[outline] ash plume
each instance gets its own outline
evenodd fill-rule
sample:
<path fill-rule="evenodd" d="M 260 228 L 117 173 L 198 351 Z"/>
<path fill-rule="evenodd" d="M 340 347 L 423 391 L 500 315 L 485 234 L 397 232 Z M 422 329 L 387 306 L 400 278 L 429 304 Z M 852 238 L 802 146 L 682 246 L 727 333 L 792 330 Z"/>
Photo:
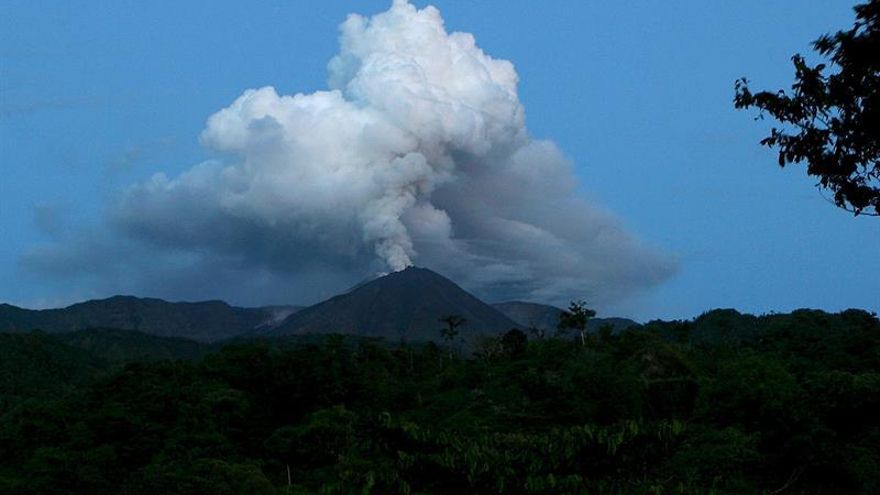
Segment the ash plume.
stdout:
<path fill-rule="evenodd" d="M 111 209 L 110 226 L 127 241 L 185 257 L 191 273 L 204 266 L 198 285 L 211 287 L 212 268 L 232 259 L 242 274 L 255 269 L 285 286 L 295 286 L 306 271 L 313 281 L 315 266 L 333 266 L 338 279 L 358 280 L 370 271 L 400 270 L 413 264 L 434 268 L 488 299 L 522 298 L 555 302 L 586 293 L 600 304 L 614 301 L 663 281 L 677 269 L 674 258 L 644 244 L 627 232 L 613 215 L 577 196 L 573 167 L 553 142 L 531 138 L 526 128 L 524 109 L 517 95 L 518 76 L 512 63 L 484 54 L 470 33 L 447 32 L 437 8 L 418 9 L 404 0 L 395 0 L 389 10 L 369 18 L 352 14 L 340 25 L 339 52 L 328 64 L 328 89 L 312 93 L 284 95 L 269 86 L 245 91 L 233 103 L 209 117 L 200 142 L 225 158 L 198 164 L 175 178 L 158 172 L 150 180 L 131 186 Z M 162 267 L 145 266 L 143 272 L 161 273 Z M 243 299 L 230 291 L 215 296 Z M 30 264 L 47 264 L 35 254 Z"/>

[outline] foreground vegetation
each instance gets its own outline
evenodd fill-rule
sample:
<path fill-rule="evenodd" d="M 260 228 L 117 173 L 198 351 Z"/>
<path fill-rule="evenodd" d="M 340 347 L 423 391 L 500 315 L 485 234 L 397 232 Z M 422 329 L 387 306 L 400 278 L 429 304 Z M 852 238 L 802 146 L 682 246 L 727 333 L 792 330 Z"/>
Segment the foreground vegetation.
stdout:
<path fill-rule="evenodd" d="M 834 315 L 816 311 L 754 317 L 727 310 L 710 312 L 691 322 L 653 322 L 615 335 L 608 329 L 581 338 L 530 338 L 518 331 L 480 342 L 467 354 L 446 346 L 389 344 L 334 336 L 306 342 L 270 341 L 239 342 L 217 349 L 200 349 L 192 342 L 168 339 L 147 343 L 143 334 L 115 332 L 52 336 L 41 333 L 0 334 L 0 494 L 86 494 L 515 493 L 865 493 L 880 493 L 880 323 L 873 315 L 853 310 Z"/>

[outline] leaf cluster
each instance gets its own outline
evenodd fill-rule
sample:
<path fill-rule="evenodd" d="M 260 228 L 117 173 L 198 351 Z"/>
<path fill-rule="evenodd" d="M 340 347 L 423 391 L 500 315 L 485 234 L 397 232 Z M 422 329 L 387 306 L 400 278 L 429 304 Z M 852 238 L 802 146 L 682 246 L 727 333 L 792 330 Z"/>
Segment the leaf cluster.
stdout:
<path fill-rule="evenodd" d="M 762 145 L 777 149 L 779 166 L 806 161 L 808 174 L 818 178 L 818 187 L 832 191 L 834 204 L 857 214 L 880 215 L 880 55 L 880 0 L 873 0 L 855 7 L 856 21 L 851 29 L 821 36 L 812 44 L 817 53 L 829 62 L 811 65 L 798 53 L 791 58 L 796 72 L 790 93 L 783 90 L 753 92 L 745 78 L 736 81 L 735 107 L 740 109 L 755 108 L 778 121 L 782 126 L 772 128 L 769 135 L 760 141 Z"/>

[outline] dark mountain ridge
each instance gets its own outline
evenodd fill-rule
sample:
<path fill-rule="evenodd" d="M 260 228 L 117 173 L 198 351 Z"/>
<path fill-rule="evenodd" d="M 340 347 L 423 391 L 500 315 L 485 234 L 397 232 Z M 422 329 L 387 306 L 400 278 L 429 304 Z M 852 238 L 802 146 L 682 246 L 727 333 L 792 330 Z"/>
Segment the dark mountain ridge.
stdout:
<path fill-rule="evenodd" d="M 347 292 L 295 313 L 270 332 L 275 335 L 322 333 L 336 333 L 383 337 L 388 340 L 426 341 L 439 339 L 439 329 L 443 326 L 437 319 L 447 315 L 454 314 L 465 318 L 466 322 L 460 330 L 463 337 L 479 335 L 497 335 L 520 325 L 464 290 L 449 279 L 425 268 L 410 267 L 404 270 L 386 275 L 364 283 Z"/>
<path fill-rule="evenodd" d="M 183 337 L 206 342 L 217 341 L 233 337 L 260 327 L 270 327 L 284 318 L 300 308 L 293 306 L 273 306 L 258 308 L 244 308 L 232 306 L 220 300 L 197 302 L 168 302 L 160 299 L 129 296 L 114 296 L 106 299 L 92 300 L 57 309 L 31 310 L 0 303 L 0 331 L 15 332 L 38 329 L 51 333 L 60 333 L 99 327 L 141 331 L 148 334 L 169 337 Z"/>
<path fill-rule="evenodd" d="M 216 342 L 237 338 L 269 337 L 335 333 L 383 338 L 391 342 L 439 340 L 442 324 L 437 320 L 447 315 L 461 315 L 467 322 L 458 330 L 465 339 L 480 335 L 497 335 L 513 328 L 555 331 L 562 309 L 548 305 L 517 301 L 488 305 L 443 276 L 424 268 L 411 267 L 399 272 L 368 277 L 343 293 L 308 308 L 296 306 L 235 307 L 218 300 L 195 302 L 168 302 L 160 299 L 119 296 L 79 303 L 58 309 L 32 310 L 0 303 L 0 332 L 22 332 L 36 329 L 55 334 L 98 328 L 136 331 L 155 336 L 191 339 L 200 342 Z M 589 324 L 590 331 L 609 324 L 617 332 L 637 323 L 621 318 L 593 318 Z"/>
<path fill-rule="evenodd" d="M 564 310 L 555 306 L 521 301 L 512 301 L 492 304 L 493 307 L 517 323 L 524 329 L 534 329 L 546 332 L 554 332 L 557 328 L 560 315 Z M 588 331 L 596 331 L 605 326 L 610 326 L 614 332 L 618 332 L 639 324 L 631 319 L 615 317 L 607 318 L 591 318 L 588 322 Z"/>

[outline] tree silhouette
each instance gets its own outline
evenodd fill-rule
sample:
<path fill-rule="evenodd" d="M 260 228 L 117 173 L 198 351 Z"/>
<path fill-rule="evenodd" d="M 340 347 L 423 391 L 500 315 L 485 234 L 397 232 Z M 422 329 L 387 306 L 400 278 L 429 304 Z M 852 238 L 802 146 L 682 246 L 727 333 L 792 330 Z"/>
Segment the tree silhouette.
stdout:
<path fill-rule="evenodd" d="M 783 90 L 752 93 L 745 78 L 736 81 L 735 107 L 739 109 L 756 107 L 759 111 L 758 120 L 768 114 L 783 125 L 779 128 L 773 127 L 769 136 L 761 140 L 761 145 L 778 149 L 778 165 L 806 162 L 808 175 L 819 177 L 817 187 L 831 191 L 835 205 L 855 214 L 880 215 L 880 103 L 880 0 L 855 6 L 856 22 L 851 29 L 822 36 L 811 44 L 819 54 L 830 59 L 831 66 L 824 64 L 810 66 L 800 54 L 793 55 L 795 78 L 790 94 Z"/>
<path fill-rule="evenodd" d="M 576 329 L 579 333 L 582 345 L 586 346 L 586 340 L 585 336 L 588 320 L 596 315 L 595 311 L 586 307 L 585 301 L 572 301 L 567 311 L 560 313 L 557 330 L 562 334 L 571 329 Z"/>
<path fill-rule="evenodd" d="M 438 321 L 445 324 L 446 326 L 440 329 L 441 336 L 449 344 L 450 357 L 452 353 L 452 344 L 456 336 L 458 336 L 459 332 L 458 328 L 465 324 L 467 320 L 459 315 L 451 314 L 439 318 Z"/>

